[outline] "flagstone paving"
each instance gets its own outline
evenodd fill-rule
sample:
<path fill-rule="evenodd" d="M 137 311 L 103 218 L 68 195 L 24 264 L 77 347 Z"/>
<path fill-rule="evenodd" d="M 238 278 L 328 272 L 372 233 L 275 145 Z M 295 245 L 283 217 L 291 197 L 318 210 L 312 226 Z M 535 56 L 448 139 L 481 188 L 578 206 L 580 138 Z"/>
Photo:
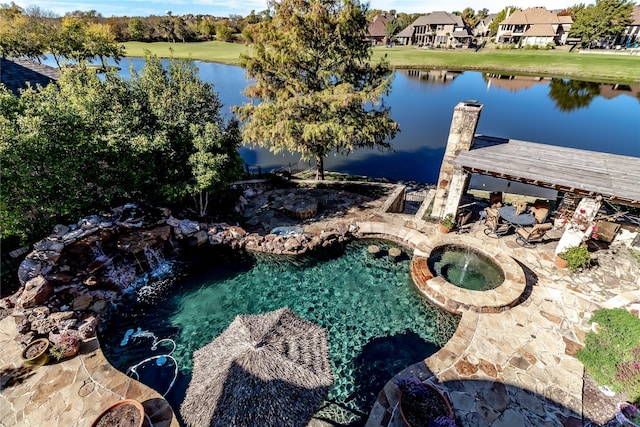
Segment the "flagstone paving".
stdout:
<path fill-rule="evenodd" d="M 481 225 L 476 223 L 470 234 L 451 237 L 465 241 L 471 241 L 487 253 L 509 255 L 522 267 L 526 282 L 524 293 L 516 303 L 497 312 L 485 312 L 472 305 L 455 307 L 462 313 L 460 325 L 451 340 L 438 352 L 424 361 L 409 367 L 397 376 L 411 375 L 430 380 L 446 392 L 452 402 L 458 424 L 464 426 L 573 426 L 590 425 L 596 421 L 583 417 L 583 367 L 573 355 L 584 343 L 585 335 L 590 328 L 589 314 L 600 307 L 623 307 L 640 302 L 640 267 L 624 247 L 623 242 L 617 242 L 607 250 L 598 252 L 598 267 L 579 275 L 555 268 L 553 251 L 560 233 L 552 229 L 546 242 L 528 250 L 518 246 L 511 235 L 496 240 L 484 236 Z M 33 368 L 24 367 L 20 358 L 21 348 L 15 341 L 15 323 L 10 316 L 0 320 L 0 426 L 87 426 L 107 405 L 124 398 L 133 398 L 143 402 L 154 426 L 178 426 L 177 421 L 166 401 L 157 393 L 111 367 L 102 354 L 95 339 L 84 343 L 79 356 L 62 362 Z M 381 213 L 375 203 L 370 210 L 343 213 L 339 220 L 345 224 L 360 223 L 362 232 L 383 235 L 413 246 L 419 255 L 429 255 L 419 248 L 427 249 L 445 238 L 438 234 L 436 225 L 413 220 L 413 216 Z M 397 409 L 398 391 L 391 380 L 381 392 L 366 424 L 370 427 L 402 425 Z M 318 221 L 304 224 L 305 232 L 320 232 L 332 222 Z M 634 235 L 628 234 L 623 238 L 630 241 Z"/>
<path fill-rule="evenodd" d="M 472 309 L 464 312 L 456 334 L 439 352 L 396 376 L 414 375 L 423 380 L 430 379 L 446 392 L 452 402 L 457 421 L 464 426 L 577 426 L 600 422 L 583 417 L 583 366 L 575 357 L 576 351 L 583 346 L 585 337 L 590 328 L 589 316 L 594 310 L 604 307 L 623 307 L 640 302 L 640 268 L 620 240 L 606 251 L 598 251 L 598 266 L 590 271 L 577 274 L 555 267 L 553 251 L 561 231 L 549 232 L 547 241 L 532 248 L 523 248 L 515 243 L 513 235 L 491 240 L 483 235 L 483 226 L 476 224 L 469 235 L 458 236 L 460 240 L 481 241 L 481 249 L 491 248 L 508 254 L 521 264 L 527 278 L 527 289 L 521 303 L 497 313 L 478 313 Z M 398 392 L 391 381 L 381 393 L 367 423 L 368 427 L 403 425 L 397 408 Z M 416 224 L 409 221 L 405 225 L 416 227 L 427 239 L 442 240 L 433 224 Z M 384 228 L 381 234 L 395 235 L 396 226 Z M 635 234 L 629 234 L 625 239 L 632 239 Z"/>

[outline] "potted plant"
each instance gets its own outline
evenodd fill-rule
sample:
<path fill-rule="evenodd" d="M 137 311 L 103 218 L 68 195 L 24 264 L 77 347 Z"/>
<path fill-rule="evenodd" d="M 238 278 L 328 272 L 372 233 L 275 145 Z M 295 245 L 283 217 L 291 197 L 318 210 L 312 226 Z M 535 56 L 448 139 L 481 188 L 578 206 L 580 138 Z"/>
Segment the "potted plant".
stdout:
<path fill-rule="evenodd" d="M 431 384 L 422 382 L 414 377 L 406 377 L 400 379 L 396 383 L 400 391 L 399 406 L 399 411 L 404 424 L 409 427 L 417 427 L 421 426 L 432 427 L 455 427 L 456 425 L 451 405 L 446 396 L 439 391 L 436 387 Z"/>
<path fill-rule="evenodd" d="M 616 415 L 616 420 L 622 425 L 626 427 L 630 426 L 633 427 L 640 427 L 640 409 L 637 405 L 626 402 L 624 403 L 618 403 L 618 412 Z"/>
<path fill-rule="evenodd" d="M 589 268 L 591 261 L 591 257 L 586 245 L 581 245 L 579 246 L 571 247 L 564 252 L 559 254 L 559 257 L 566 261 L 568 267 L 571 272 L 575 272 L 585 268 Z"/>
<path fill-rule="evenodd" d="M 59 337 L 56 342 L 54 342 L 49 352 L 52 357 L 59 361 L 60 360 L 74 356 L 78 353 L 80 345 L 80 341 L 79 337 L 75 334 L 67 332 L 63 332 Z"/>
<path fill-rule="evenodd" d="M 98 415 L 91 425 L 91 427 L 110 427 L 114 426 L 123 427 L 140 427 L 143 425 L 145 417 L 144 412 L 144 408 L 141 403 L 133 399 L 124 399 L 109 406 Z"/>
<path fill-rule="evenodd" d="M 25 364 L 30 365 L 42 365 L 46 364 L 49 360 L 49 355 L 48 351 L 50 343 L 47 338 L 40 338 L 32 341 L 25 349 L 22 354 L 22 358 Z"/>
<path fill-rule="evenodd" d="M 440 224 L 440 231 L 445 234 L 452 230 L 455 225 L 455 219 L 453 215 L 452 214 L 448 214 L 443 218 L 441 219 Z"/>

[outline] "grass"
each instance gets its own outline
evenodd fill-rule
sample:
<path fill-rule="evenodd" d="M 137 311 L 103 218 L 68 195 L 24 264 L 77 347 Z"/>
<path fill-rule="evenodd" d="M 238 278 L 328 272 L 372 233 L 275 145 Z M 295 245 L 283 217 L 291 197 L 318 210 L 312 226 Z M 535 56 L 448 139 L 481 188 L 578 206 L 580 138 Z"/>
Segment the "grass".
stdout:
<path fill-rule="evenodd" d="M 206 42 L 180 43 L 158 42 L 151 43 L 137 42 L 130 42 L 124 43 L 126 56 L 143 57 L 146 50 L 157 56 L 166 58 L 170 57 L 215 62 L 234 65 L 238 65 L 240 54 L 245 53 L 249 54 L 249 48 L 243 44 L 214 41 Z"/>
<path fill-rule="evenodd" d="M 640 319 L 623 309 L 604 309 L 595 311 L 591 321 L 598 323 L 600 329 L 598 333 L 588 332 L 585 341 L 585 347 L 577 352 L 577 357 L 584 365 L 587 371 L 599 384 L 608 386 L 618 393 L 625 391 L 632 402 L 640 400 L 640 347 Z"/>
<path fill-rule="evenodd" d="M 550 50 L 500 50 L 489 47 L 476 52 L 472 49 L 460 49 L 450 50 L 432 49 L 428 50 L 407 46 L 397 46 L 392 48 L 378 47 L 373 48 L 373 60 L 376 61 L 385 55 L 393 68 L 437 68 L 457 70 L 474 70 L 498 72 L 513 74 L 528 74 L 571 78 L 602 82 L 629 83 L 640 83 L 640 57 L 621 54 L 590 54 L 570 53 L 566 47 Z M 159 57 L 172 57 L 206 61 L 237 65 L 241 53 L 250 53 L 249 47 L 243 44 L 211 41 L 209 42 L 179 43 L 158 42 L 154 43 L 130 42 L 125 43 L 127 56 L 142 57 L 146 49 Z"/>

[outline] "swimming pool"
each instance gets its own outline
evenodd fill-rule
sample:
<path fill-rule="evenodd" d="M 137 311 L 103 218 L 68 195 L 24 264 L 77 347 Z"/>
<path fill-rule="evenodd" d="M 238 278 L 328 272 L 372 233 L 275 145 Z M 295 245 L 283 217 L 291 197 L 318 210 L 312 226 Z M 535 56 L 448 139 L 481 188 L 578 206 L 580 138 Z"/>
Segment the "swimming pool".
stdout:
<path fill-rule="evenodd" d="M 457 317 L 434 307 L 421 297 L 412 283 L 409 271 L 410 253 L 405 247 L 400 259 L 393 259 L 385 253 L 391 246 L 399 247 L 391 242 L 363 240 L 350 243 L 338 251 L 299 258 L 277 256 L 241 257 L 229 253 L 227 259 L 216 258 L 210 268 L 194 272 L 162 292 L 148 293 L 149 287 L 124 297 L 120 306 L 100 333 L 100 340 L 105 355 L 114 366 L 122 371 L 153 354 L 150 341 L 140 338 L 122 347 L 125 332 L 129 329 L 148 331 L 158 338 L 171 338 L 177 343 L 173 354 L 180 368 L 177 382 L 166 397 L 178 413 L 190 376 L 193 352 L 211 341 L 225 329 L 237 314 L 257 314 L 288 306 L 303 318 L 326 328 L 335 381 L 327 403 L 316 415 L 345 424 L 364 423 L 379 391 L 396 373 L 434 353 L 452 336 L 459 321 Z M 162 392 L 171 377 L 170 373 L 160 374 L 162 366 L 149 366 L 146 380 L 142 373 L 140 380 Z M 382 249 L 377 255 L 370 254 L 367 249 L 373 242 Z"/>

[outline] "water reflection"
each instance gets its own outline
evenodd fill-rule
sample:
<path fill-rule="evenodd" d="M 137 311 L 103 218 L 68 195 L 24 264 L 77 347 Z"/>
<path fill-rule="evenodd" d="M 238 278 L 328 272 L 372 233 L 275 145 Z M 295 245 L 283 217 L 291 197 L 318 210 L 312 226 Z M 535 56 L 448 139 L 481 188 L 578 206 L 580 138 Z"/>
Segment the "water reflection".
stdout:
<path fill-rule="evenodd" d="M 587 107 L 599 96 L 610 100 L 621 95 L 626 95 L 640 100 L 640 85 L 609 84 L 568 79 L 533 76 L 519 76 L 490 73 L 483 73 L 483 79 L 487 85 L 487 92 L 493 87 L 515 92 L 530 89 L 538 85 L 549 87 L 548 97 L 552 100 L 559 111 L 568 112 Z"/>
<path fill-rule="evenodd" d="M 447 84 L 452 82 L 456 77 L 460 76 L 464 72 L 458 71 L 435 69 L 426 70 L 422 69 L 412 69 L 408 70 L 399 70 L 398 73 L 401 73 L 412 79 L 419 80 L 428 83 Z"/>
<path fill-rule="evenodd" d="M 599 83 L 554 78 L 549 85 L 549 97 L 555 102 L 557 107 L 560 111 L 567 112 L 582 108 L 586 108 L 590 105 L 594 98 L 600 95 L 600 87 Z"/>
<path fill-rule="evenodd" d="M 492 86 L 511 91 L 519 91 L 524 89 L 528 89 L 536 85 L 545 85 L 549 83 L 549 78 L 534 76 L 522 76 L 506 75 L 491 73 L 483 73 L 483 78 L 487 83 L 487 90 L 489 90 Z"/>

